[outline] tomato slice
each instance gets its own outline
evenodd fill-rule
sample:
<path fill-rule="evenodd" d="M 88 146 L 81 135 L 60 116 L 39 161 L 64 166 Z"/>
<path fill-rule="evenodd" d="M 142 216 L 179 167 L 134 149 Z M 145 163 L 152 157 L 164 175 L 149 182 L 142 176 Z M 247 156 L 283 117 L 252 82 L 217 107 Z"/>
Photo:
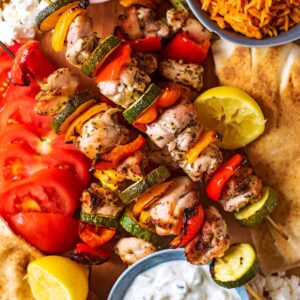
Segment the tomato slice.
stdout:
<path fill-rule="evenodd" d="M 82 189 L 86 187 L 90 181 L 90 173 L 89 175 L 90 162 L 83 153 L 76 150 L 62 149 L 54 149 L 49 155 L 42 157 L 43 164 L 51 168 L 56 168 L 68 170 L 77 177 L 78 180 Z"/>
<path fill-rule="evenodd" d="M 50 254 L 59 254 L 69 250 L 78 242 L 78 221 L 77 221 L 69 216 L 57 214 L 32 212 L 28 213 L 21 212 L 6 218 L 9 224 L 16 234 L 20 235 L 28 242 L 43 252 Z"/>
<path fill-rule="evenodd" d="M 14 214 L 20 212 L 47 212 L 58 213 L 72 216 L 75 212 L 79 204 L 79 199 L 81 191 L 81 186 L 77 179 L 70 171 L 51 168 L 39 171 L 27 178 L 18 182 L 10 183 L 0 194 L 0 214 Z"/>
<path fill-rule="evenodd" d="M 38 170 L 42 168 L 39 158 L 36 154 L 28 145 L 24 144 L 10 144 L 2 148 L 0 154 L 0 184 L 7 184 L 11 182 L 16 181 L 23 179 L 27 177 L 31 174 Z"/>
<path fill-rule="evenodd" d="M 0 132 L 0 149 L 9 144 L 26 144 L 32 148 L 34 150 L 38 149 L 41 143 L 41 141 L 37 134 L 37 132 L 32 128 L 27 126 L 19 125 L 12 125 Z"/>
<path fill-rule="evenodd" d="M 4 103 L 1 113 L 0 128 L 2 130 L 11 124 L 20 124 L 32 126 L 36 128 L 42 129 L 45 131 L 50 131 L 50 126 L 51 116 L 41 116 L 37 115 L 35 111 L 34 112 L 35 99 L 27 96 L 22 96 L 18 100 L 10 101 Z"/>
<path fill-rule="evenodd" d="M 116 233 L 116 229 L 112 228 L 110 228 L 100 227 L 88 224 L 80 223 L 79 230 L 79 235 L 82 241 L 83 241 L 88 245 L 93 248 L 96 248 L 101 246 L 112 240 Z"/>

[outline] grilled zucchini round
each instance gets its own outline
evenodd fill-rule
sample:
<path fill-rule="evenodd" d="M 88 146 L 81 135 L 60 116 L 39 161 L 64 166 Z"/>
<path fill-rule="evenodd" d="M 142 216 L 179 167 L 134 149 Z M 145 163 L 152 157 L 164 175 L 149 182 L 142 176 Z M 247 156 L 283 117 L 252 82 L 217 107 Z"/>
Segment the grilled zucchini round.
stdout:
<path fill-rule="evenodd" d="M 77 94 L 70 98 L 70 100 L 62 110 L 51 120 L 50 125 L 54 132 L 60 134 L 65 132 L 72 122 L 86 110 L 93 105 L 97 103 L 94 96 L 87 92 L 82 92 Z"/>
<path fill-rule="evenodd" d="M 82 72 L 86 74 L 88 76 L 93 76 L 95 75 L 97 70 L 103 63 L 108 56 L 121 44 L 121 40 L 117 37 L 113 35 L 109 35 L 99 43 L 97 47 L 95 49 L 90 56 L 88 60 L 85 61 L 81 68 Z"/>
<path fill-rule="evenodd" d="M 138 181 L 130 186 L 119 194 L 120 199 L 126 204 L 128 204 L 134 200 L 137 197 L 142 194 L 150 188 L 157 184 L 161 183 L 167 179 L 171 175 L 168 169 L 164 166 L 159 167 L 148 174 L 143 179 Z"/>
<path fill-rule="evenodd" d="M 91 214 L 81 211 L 80 216 L 80 220 L 86 223 L 92 224 L 97 226 L 101 226 L 113 228 L 117 228 L 119 227 L 119 223 L 120 215 L 115 216 L 95 215 Z"/>
<path fill-rule="evenodd" d="M 141 224 L 135 219 L 131 210 L 126 210 L 126 211 L 121 218 L 120 221 L 121 226 L 128 232 L 134 236 L 141 239 L 151 243 L 160 248 L 163 248 L 167 246 L 169 242 L 169 238 L 157 235 L 156 233 L 150 230 L 143 225 Z"/>
<path fill-rule="evenodd" d="M 238 212 L 234 213 L 234 217 L 241 226 L 248 227 L 253 227 L 257 225 L 263 223 L 266 217 L 270 215 L 276 206 L 278 197 L 277 193 L 273 189 L 269 187 L 265 187 L 263 190 L 263 194 L 261 199 L 254 203 L 248 205 L 242 209 Z"/>
<path fill-rule="evenodd" d="M 128 108 L 123 112 L 123 114 L 126 120 L 130 123 L 131 123 L 148 108 L 153 104 L 163 91 L 156 85 L 155 84 L 151 84 L 142 96 Z"/>
<path fill-rule="evenodd" d="M 219 285 L 226 288 L 235 288 L 244 285 L 255 277 L 258 270 L 259 266 L 255 250 L 253 248 L 250 244 L 246 243 L 241 243 L 239 244 L 235 244 L 229 247 L 222 258 L 215 258 L 210 266 L 210 272 L 214 281 Z"/>
<path fill-rule="evenodd" d="M 80 4 L 78 0 L 56 0 L 58 1 L 54 2 L 42 10 L 36 17 L 35 22 L 38 29 L 44 32 L 51 30 L 54 28 L 60 16 L 72 6 L 76 3 Z"/>

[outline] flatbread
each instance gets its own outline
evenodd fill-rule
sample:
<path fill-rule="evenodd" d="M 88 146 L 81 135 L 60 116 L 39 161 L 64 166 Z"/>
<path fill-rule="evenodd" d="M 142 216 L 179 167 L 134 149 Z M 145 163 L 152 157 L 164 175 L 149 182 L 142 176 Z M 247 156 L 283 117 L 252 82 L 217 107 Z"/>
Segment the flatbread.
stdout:
<path fill-rule="evenodd" d="M 42 256 L 40 252 L 28 244 L 23 240 L 14 234 L 8 226 L 6 222 L 0 217 L 0 264 L 1 268 L 0 277 L 0 300 L 34 300 L 29 286 L 27 282 L 24 278 L 26 274 L 27 265 L 32 261 Z"/>
<path fill-rule="evenodd" d="M 272 214 L 272 218 L 280 225 L 289 236 L 289 240 L 285 241 L 270 225 L 264 224 L 251 230 L 251 235 L 259 255 L 262 271 L 266 274 L 291 268 L 300 264 L 300 184 L 300 136 L 299 132 L 300 126 L 300 47 L 294 44 L 289 44 L 284 46 L 268 48 L 249 48 L 239 47 L 219 39 L 213 46 L 213 52 L 217 75 L 221 84 L 238 87 L 249 93 L 260 105 L 267 120 L 265 133 L 256 141 L 247 147 L 246 151 L 257 173 L 263 180 L 265 185 L 272 186 L 279 194 L 279 204 Z"/>

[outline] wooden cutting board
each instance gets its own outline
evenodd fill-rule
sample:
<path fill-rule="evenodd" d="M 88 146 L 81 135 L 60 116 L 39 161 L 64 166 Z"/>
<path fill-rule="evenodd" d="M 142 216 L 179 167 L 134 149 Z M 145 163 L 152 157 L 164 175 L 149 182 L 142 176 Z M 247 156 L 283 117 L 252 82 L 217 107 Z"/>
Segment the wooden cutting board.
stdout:
<path fill-rule="evenodd" d="M 117 256 L 113 255 L 109 262 L 93 268 L 91 276 L 91 288 L 99 296 L 100 300 L 106 300 L 112 286 L 121 273 L 125 270 L 125 267 Z M 94 30 L 97 32 L 99 37 L 104 37 L 108 34 L 112 33 L 117 23 L 118 15 L 122 13 L 123 9 L 119 4 L 119 0 L 113 0 L 109 2 L 101 4 L 91 5 L 89 9 L 89 13 L 93 20 L 94 24 Z M 69 65 L 66 61 L 64 52 L 56 53 L 51 49 L 51 33 L 50 32 L 40 36 L 41 44 L 41 49 L 50 60 L 58 67 L 70 67 L 81 79 L 81 89 L 87 89 L 96 95 L 100 94 L 93 80 L 85 76 L 77 69 Z M 245 242 L 250 241 L 250 237 L 248 231 L 238 226 L 228 213 L 225 217 L 228 222 L 230 234 L 232 238 L 232 242 Z M 205 63 L 205 89 L 218 85 L 218 82 L 214 72 L 214 67 L 211 54 Z"/>

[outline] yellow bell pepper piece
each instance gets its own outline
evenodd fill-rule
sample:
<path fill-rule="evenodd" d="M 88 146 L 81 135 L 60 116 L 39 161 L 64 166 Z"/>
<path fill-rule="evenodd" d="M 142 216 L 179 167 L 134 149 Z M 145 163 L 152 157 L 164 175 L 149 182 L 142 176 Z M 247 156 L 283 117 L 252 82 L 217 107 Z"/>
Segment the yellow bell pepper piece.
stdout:
<path fill-rule="evenodd" d="M 140 214 L 141 214 L 143 210 L 148 208 L 154 203 L 160 199 L 169 189 L 172 185 L 174 181 L 169 181 L 158 185 L 156 185 L 138 197 L 135 204 L 133 208 L 133 212 L 134 216 L 138 218 Z"/>
<path fill-rule="evenodd" d="M 64 12 L 59 18 L 56 24 L 52 38 L 52 48 L 57 52 L 59 52 L 63 50 L 65 40 L 70 26 L 73 21 L 79 14 L 87 12 L 86 11 L 86 9 L 82 8 L 78 8 L 78 4 L 74 2 L 74 5 L 70 7 L 70 9 Z"/>
<path fill-rule="evenodd" d="M 149 220 L 150 215 L 150 211 L 142 211 L 140 215 L 139 222 L 144 225 L 147 225 Z"/>
<path fill-rule="evenodd" d="M 209 130 L 208 131 L 204 131 L 200 136 L 194 146 L 190 149 L 186 155 L 187 162 L 191 164 L 195 162 L 201 152 L 208 146 L 212 143 L 219 139 L 220 139 L 221 136 L 215 131 Z"/>
<path fill-rule="evenodd" d="M 125 7 L 129 7 L 133 5 L 137 5 L 150 6 L 148 5 L 152 6 L 156 4 L 161 3 L 161 0 L 120 0 L 120 4 Z"/>
<path fill-rule="evenodd" d="M 113 169 L 108 169 L 110 170 L 99 171 L 101 170 L 96 170 L 93 175 L 100 181 L 103 186 L 104 187 L 109 189 L 113 191 L 116 191 L 118 188 L 119 179 L 118 178 L 117 171 Z"/>
<path fill-rule="evenodd" d="M 73 142 L 76 140 L 76 136 L 73 135 L 74 131 L 78 133 L 80 133 L 82 127 L 84 123 L 94 116 L 98 114 L 107 110 L 108 109 L 108 105 L 104 103 L 100 103 L 102 104 L 95 105 L 90 108 L 84 112 L 73 121 L 73 122 L 68 128 L 65 135 L 65 142 Z"/>

